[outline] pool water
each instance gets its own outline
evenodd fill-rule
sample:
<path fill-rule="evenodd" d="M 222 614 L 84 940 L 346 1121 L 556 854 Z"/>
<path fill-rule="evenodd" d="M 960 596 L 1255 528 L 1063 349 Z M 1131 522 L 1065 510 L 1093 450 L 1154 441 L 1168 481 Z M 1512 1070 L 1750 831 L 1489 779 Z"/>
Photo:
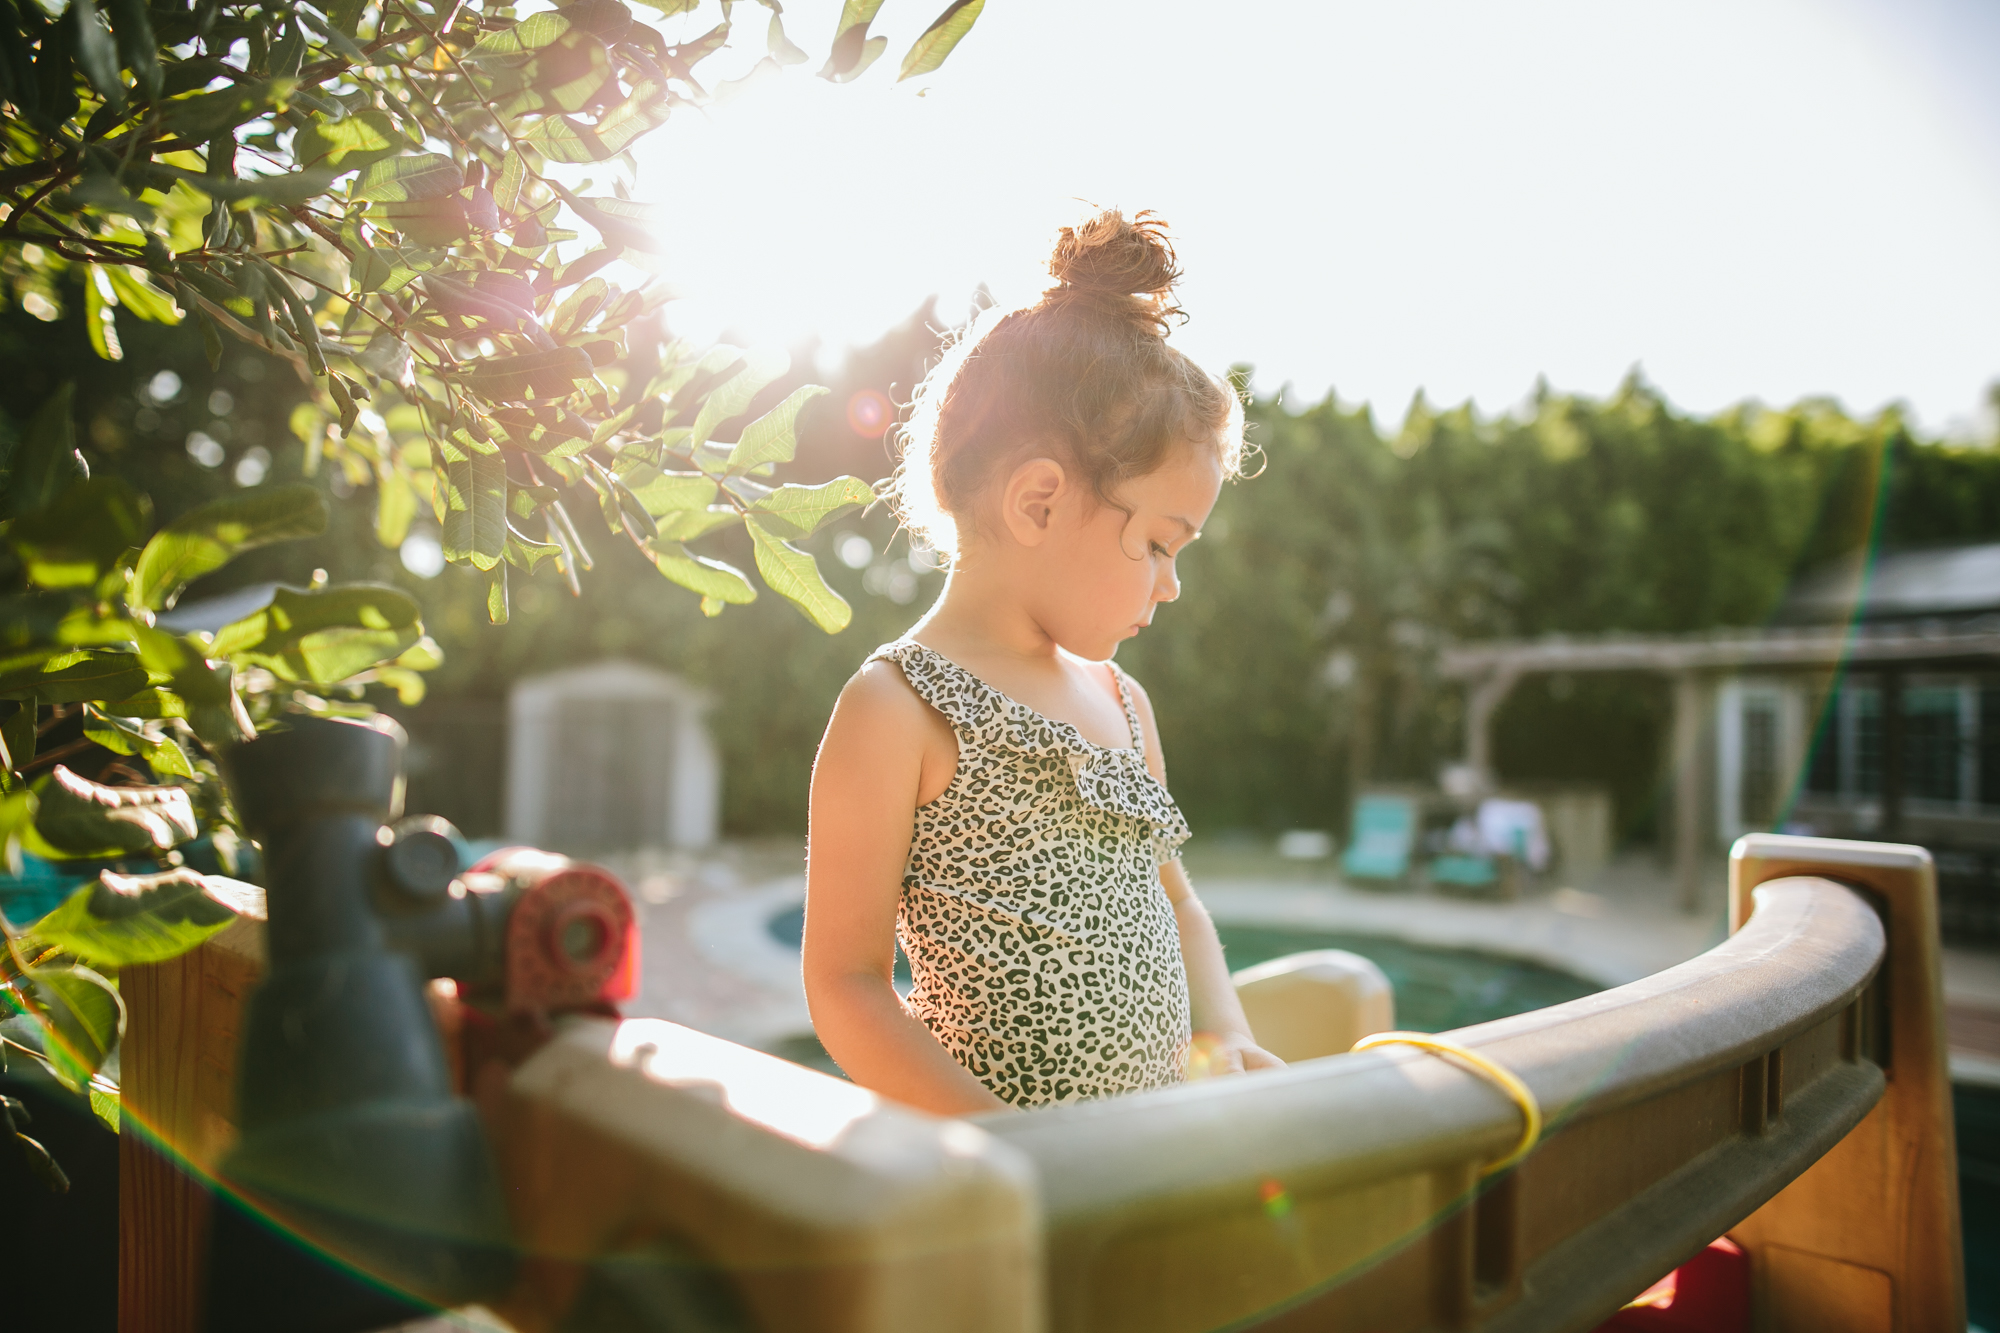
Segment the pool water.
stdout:
<path fill-rule="evenodd" d="M 1378 937 L 1280 927 L 1222 925 L 1217 928 L 1232 972 L 1289 954 L 1322 949 L 1341 949 L 1366 957 L 1382 969 L 1394 990 L 1396 1027 L 1405 1030 L 1435 1032 L 1451 1030 L 1557 1004 L 1597 992 L 1600 986 L 1540 964 L 1471 951 L 1429 947 Z"/>
<path fill-rule="evenodd" d="M 1310 950 L 1343 949 L 1366 957 L 1380 967 L 1394 988 L 1397 1026 L 1405 1030 L 1446 1031 L 1568 1001 L 1597 991 L 1600 987 L 1569 974 L 1541 965 L 1472 951 L 1426 947 L 1378 937 L 1280 927 L 1224 925 L 1218 928 L 1229 966 L 1235 971 L 1281 956 Z M 830 1073 L 840 1072 L 814 1038 L 803 1033 L 772 1048 L 773 1053 Z M 801 947 L 805 911 L 802 906 L 775 913 L 765 924 L 771 937 L 793 950 Z M 910 984 L 907 962 L 899 946 L 895 958 L 895 984 L 906 993 Z"/>

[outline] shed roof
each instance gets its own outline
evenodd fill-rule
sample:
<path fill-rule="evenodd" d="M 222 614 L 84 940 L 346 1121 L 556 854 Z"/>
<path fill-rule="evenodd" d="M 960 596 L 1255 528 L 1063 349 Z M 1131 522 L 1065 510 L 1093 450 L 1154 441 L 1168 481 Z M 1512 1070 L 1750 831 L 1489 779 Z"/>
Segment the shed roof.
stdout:
<path fill-rule="evenodd" d="M 1856 618 L 1874 620 L 1973 615 L 2000 609 L 2000 542 L 1903 551 L 1879 555 L 1871 563 L 1862 549 L 1815 569 L 1799 580 L 1785 601 L 1779 618 L 1792 623 L 1830 623 Z"/>

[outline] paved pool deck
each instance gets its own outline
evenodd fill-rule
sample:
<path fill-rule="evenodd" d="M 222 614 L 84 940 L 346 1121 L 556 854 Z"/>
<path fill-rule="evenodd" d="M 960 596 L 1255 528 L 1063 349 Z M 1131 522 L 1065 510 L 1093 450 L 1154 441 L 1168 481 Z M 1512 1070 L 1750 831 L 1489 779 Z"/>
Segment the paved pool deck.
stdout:
<path fill-rule="evenodd" d="M 1650 975 L 1700 954 L 1725 938 L 1725 864 L 1718 858 L 1702 877 L 1708 891 L 1697 913 L 1681 912 L 1668 870 L 1648 856 L 1622 858 L 1578 884 L 1551 877 L 1510 903 L 1423 891 L 1358 887 L 1340 882 L 1328 863 L 1290 862 L 1259 850 L 1190 851 L 1187 867 L 1217 922 L 1381 936 L 1426 946 L 1473 950 L 1530 960 L 1611 988 Z M 633 1016 L 660 1017 L 769 1050 L 811 1032 L 795 951 L 768 932 L 769 919 L 804 899 L 802 852 L 794 843 L 731 844 L 703 857 L 645 852 L 606 860 L 633 890 L 645 937 L 641 993 L 626 1008 Z M 2000 1085 L 2000 950 L 1950 949 L 1945 953 L 1945 985 L 1955 1079 Z"/>

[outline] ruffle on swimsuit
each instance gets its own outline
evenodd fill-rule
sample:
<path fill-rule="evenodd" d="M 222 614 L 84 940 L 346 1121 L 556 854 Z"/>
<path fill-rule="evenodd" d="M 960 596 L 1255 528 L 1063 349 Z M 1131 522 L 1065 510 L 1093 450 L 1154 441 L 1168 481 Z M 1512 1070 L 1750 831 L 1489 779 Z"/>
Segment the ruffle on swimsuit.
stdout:
<path fill-rule="evenodd" d="M 898 663 L 912 686 L 947 718 L 962 742 L 970 740 L 979 750 L 999 749 L 1026 756 L 1062 754 L 1073 772 L 1079 797 L 1097 808 L 1137 819 L 1152 827 L 1154 852 L 1161 865 L 1171 861 L 1192 833 L 1171 794 L 1147 767 L 1143 732 L 1124 672 L 1110 663 L 1133 742 L 1128 748 L 1105 747 L 1087 739 L 1074 725 L 1051 718 L 1013 699 L 932 648 L 906 639 L 877 650 Z"/>

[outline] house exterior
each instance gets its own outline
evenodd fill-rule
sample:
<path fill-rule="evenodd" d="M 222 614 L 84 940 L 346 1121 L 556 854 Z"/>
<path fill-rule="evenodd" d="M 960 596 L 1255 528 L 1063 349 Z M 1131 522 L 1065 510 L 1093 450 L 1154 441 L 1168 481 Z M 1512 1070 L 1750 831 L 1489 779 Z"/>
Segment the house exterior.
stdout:
<path fill-rule="evenodd" d="M 1615 635 L 1464 644 L 1445 652 L 1440 669 L 1468 685 L 1468 763 L 1491 779 L 1490 723 L 1496 708 L 1523 677 L 1541 672 L 1634 671 L 1667 675 L 1675 690 L 1671 755 L 1672 855 L 1684 902 L 1692 910 L 1699 892 L 1700 864 L 1747 832 L 1781 830 L 1923 844 L 1937 857 L 1948 928 L 1961 935 L 2000 938 L 2000 543 L 1850 558 L 1801 579 L 1770 627 L 1679 635 Z"/>

